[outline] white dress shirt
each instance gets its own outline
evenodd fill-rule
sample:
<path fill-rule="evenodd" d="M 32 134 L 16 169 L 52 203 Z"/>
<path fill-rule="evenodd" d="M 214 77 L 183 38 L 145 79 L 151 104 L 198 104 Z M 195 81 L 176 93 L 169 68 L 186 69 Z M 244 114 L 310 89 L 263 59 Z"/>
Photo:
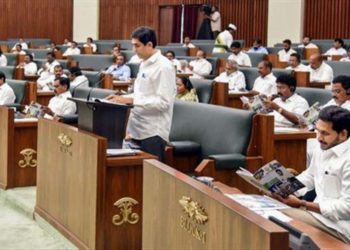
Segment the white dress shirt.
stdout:
<path fill-rule="evenodd" d="M 40 70 L 36 73 L 39 75 L 40 75 L 45 72 L 49 72 L 50 74 L 54 74 L 54 70 L 55 66 L 60 65 L 60 63 L 56 60 L 52 61 L 51 63 L 47 62 L 45 64 L 45 69 L 41 69 L 43 68 L 39 69 Z"/>
<path fill-rule="evenodd" d="M 81 88 L 80 87 L 88 88 L 89 86 L 89 81 L 85 75 L 81 75 L 77 76 L 74 80 L 70 82 L 70 88 L 73 89 L 77 88 L 77 87 Z"/>
<path fill-rule="evenodd" d="M 185 45 L 187 44 L 183 44 L 183 47 L 192 48 L 196 48 L 196 46 L 194 44 L 190 43 L 189 44 Z"/>
<path fill-rule="evenodd" d="M 189 65 L 193 67 L 192 72 L 193 72 L 193 76 L 190 77 L 194 78 L 197 78 L 204 79 L 204 77 L 209 75 L 212 70 L 212 66 L 206 59 L 202 58 L 201 59 L 197 59 L 190 62 Z"/>
<path fill-rule="evenodd" d="M 48 106 L 52 111 L 56 115 L 60 116 L 65 115 L 71 115 L 76 113 L 76 104 L 72 101 L 66 99 L 72 97 L 70 90 L 67 91 L 50 99 Z"/>
<path fill-rule="evenodd" d="M 341 58 L 340 61 L 345 62 L 350 62 L 350 58 L 348 57 L 343 57 L 345 58 Z"/>
<path fill-rule="evenodd" d="M 28 48 L 28 47 L 27 43 L 23 42 L 24 43 L 16 43 L 11 50 L 16 50 L 16 45 L 19 44 L 21 45 L 22 49 L 23 50 L 27 50 Z"/>
<path fill-rule="evenodd" d="M 277 92 L 276 78 L 273 74 L 272 72 L 264 77 L 260 76 L 255 80 L 253 87 L 253 89 L 261 94 L 265 94 L 267 96 L 271 96 L 278 93 Z"/>
<path fill-rule="evenodd" d="M 97 47 L 96 44 L 92 43 L 90 44 L 84 44 L 83 47 L 91 47 L 92 48 L 92 52 L 95 53 L 97 51 Z"/>
<path fill-rule="evenodd" d="M 180 61 L 174 58 L 175 59 L 171 59 L 173 60 L 171 61 L 174 67 L 176 67 L 176 70 L 180 70 L 181 68 L 181 66 Z"/>
<path fill-rule="evenodd" d="M 315 189 L 317 195 L 314 202 L 319 204 L 321 213 L 309 212 L 317 219 L 327 226 L 340 232 L 350 240 L 350 138 L 344 142 L 327 150 L 323 150 L 319 147 L 316 148 L 309 167 L 297 177 L 306 187 L 309 190 Z"/>
<path fill-rule="evenodd" d="M 41 78 L 41 77 L 37 80 L 37 84 L 41 86 L 42 91 L 51 91 L 53 88 L 53 83 L 56 78 L 57 77 L 53 74 L 49 74 L 48 72 L 44 72 L 44 75 L 48 76 L 45 78 Z M 63 77 L 67 78 L 67 75 L 64 74 L 60 76 Z"/>
<path fill-rule="evenodd" d="M 333 47 L 334 48 L 330 48 L 325 54 L 326 55 L 332 56 L 333 55 L 338 55 L 345 56 L 347 55 L 347 51 L 343 48 L 341 47 L 337 49 Z"/>
<path fill-rule="evenodd" d="M 80 49 L 77 47 L 73 49 L 74 48 L 69 47 L 64 53 L 63 56 L 67 56 L 78 55 L 81 53 Z"/>
<path fill-rule="evenodd" d="M 299 48 L 303 48 L 307 49 L 312 48 L 317 48 L 319 47 L 315 44 L 311 43 L 307 44 L 306 46 L 303 44 L 298 45 Z"/>
<path fill-rule="evenodd" d="M 7 66 L 7 59 L 5 55 L 3 53 L 0 57 L 0 66 Z"/>
<path fill-rule="evenodd" d="M 225 44 L 227 48 L 231 48 L 230 47 L 233 41 L 233 38 L 231 34 L 228 30 L 224 30 L 226 31 L 221 32 L 216 39 L 215 42 L 216 45 L 221 45 L 225 46 Z M 227 49 L 219 47 L 214 47 L 213 49 L 213 53 L 225 53 Z"/>
<path fill-rule="evenodd" d="M 335 101 L 333 97 L 332 99 L 325 104 L 322 108 L 329 106 L 336 105 L 334 106 L 338 106 L 345 109 L 346 109 L 350 111 L 350 100 L 349 100 L 345 102 L 341 105 L 339 106 Z"/>
<path fill-rule="evenodd" d="M 5 83 L 0 86 L 0 105 L 11 104 L 15 102 L 16 97 L 12 88 L 5 82 Z"/>
<path fill-rule="evenodd" d="M 322 63 L 319 68 L 313 70 L 309 64 L 308 68 L 310 72 L 310 82 L 332 82 L 333 80 L 333 69 L 327 64 L 323 62 Z"/>
<path fill-rule="evenodd" d="M 284 49 L 283 49 L 278 52 L 279 60 L 279 61 L 284 62 L 288 62 L 291 54 L 296 53 L 297 53 L 296 51 L 291 48 L 288 51 L 288 52 Z"/>
<path fill-rule="evenodd" d="M 28 64 L 24 64 L 24 75 L 27 76 L 32 76 L 36 75 L 37 71 L 37 64 L 33 62 L 29 62 Z"/>
<path fill-rule="evenodd" d="M 132 138 L 142 140 L 155 136 L 159 136 L 168 142 L 171 125 L 176 88 L 176 74 L 174 68 L 169 60 L 160 53 L 159 49 L 156 53 L 146 60 L 141 63 L 139 72 L 134 84 L 134 91 L 133 95 L 134 101 L 134 107 L 131 111 L 129 119 L 127 132 L 131 134 Z"/>
<path fill-rule="evenodd" d="M 240 66 L 244 66 L 251 67 L 252 65 L 250 58 L 247 54 L 241 51 L 237 54 L 237 55 L 233 53 L 228 57 L 228 60 L 235 60 L 238 64 Z"/>
<path fill-rule="evenodd" d="M 308 66 L 305 65 L 301 63 L 297 65 L 297 67 L 292 68 L 294 67 L 290 66 L 286 67 L 287 70 L 291 70 L 299 72 L 298 71 L 304 72 L 308 72 L 309 70 Z"/>
<path fill-rule="evenodd" d="M 217 82 L 229 83 L 229 90 L 236 91 L 238 91 L 245 90 L 246 86 L 245 77 L 243 73 L 239 71 L 235 71 L 229 75 L 228 76 L 226 72 L 223 72 L 213 80 Z"/>
<path fill-rule="evenodd" d="M 276 104 L 285 110 L 286 110 L 295 114 L 301 116 L 307 111 L 309 107 L 308 103 L 304 98 L 299 95 L 295 93 L 294 94 L 284 101 L 280 98 L 277 98 L 272 101 L 276 103 Z M 278 127 L 289 127 L 294 126 L 294 124 L 277 111 L 273 111 L 273 113 L 275 120 L 275 126 Z"/>
<path fill-rule="evenodd" d="M 136 64 L 140 64 L 142 61 L 143 60 L 139 57 L 138 56 L 136 53 L 135 55 L 133 55 L 130 59 L 128 63 Z"/>

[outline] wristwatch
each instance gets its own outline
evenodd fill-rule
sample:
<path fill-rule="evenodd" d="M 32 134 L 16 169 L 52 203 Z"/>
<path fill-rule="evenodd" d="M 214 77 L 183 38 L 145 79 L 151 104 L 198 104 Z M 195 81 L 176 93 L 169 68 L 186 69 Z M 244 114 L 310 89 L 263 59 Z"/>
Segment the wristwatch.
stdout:
<path fill-rule="evenodd" d="M 306 211 L 307 209 L 307 201 L 303 200 L 302 200 L 300 204 L 299 208 Z"/>
<path fill-rule="evenodd" d="M 278 113 L 282 114 L 283 110 L 282 106 L 281 108 L 280 106 L 277 111 Z"/>

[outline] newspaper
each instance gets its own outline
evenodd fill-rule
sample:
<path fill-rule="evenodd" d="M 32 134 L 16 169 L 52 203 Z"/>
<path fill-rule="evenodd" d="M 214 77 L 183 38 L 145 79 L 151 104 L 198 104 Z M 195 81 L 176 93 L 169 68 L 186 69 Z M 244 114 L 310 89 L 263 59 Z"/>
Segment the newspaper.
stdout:
<path fill-rule="evenodd" d="M 272 111 L 270 110 L 265 107 L 263 102 L 268 99 L 266 95 L 256 95 L 254 96 L 249 98 L 244 96 L 240 97 L 241 100 L 243 104 L 247 104 L 249 106 L 249 110 L 259 113 L 268 113 Z"/>
<path fill-rule="evenodd" d="M 321 108 L 320 107 L 319 102 L 315 102 L 307 111 L 306 110 L 302 116 L 298 117 L 300 121 L 299 120 L 299 124 L 303 127 L 305 127 L 312 128 L 318 118 L 319 113 Z"/>
<path fill-rule="evenodd" d="M 42 108 L 42 105 L 38 103 L 34 102 L 31 102 L 29 106 L 26 106 L 23 112 L 25 113 L 25 117 L 42 118 L 44 115 L 45 114 Z"/>
<path fill-rule="evenodd" d="M 235 172 L 245 180 L 265 193 L 270 194 L 274 193 L 284 197 L 284 198 L 305 186 L 298 180 L 283 166 L 277 161 L 273 160 L 260 168 L 253 174 L 247 170 L 242 168 L 241 168 Z"/>

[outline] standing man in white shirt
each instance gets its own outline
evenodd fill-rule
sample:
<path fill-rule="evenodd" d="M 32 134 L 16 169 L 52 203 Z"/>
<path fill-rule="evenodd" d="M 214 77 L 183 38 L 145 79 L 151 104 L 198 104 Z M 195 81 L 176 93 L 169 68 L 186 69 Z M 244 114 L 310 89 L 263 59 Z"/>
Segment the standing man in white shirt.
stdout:
<path fill-rule="evenodd" d="M 242 50 L 240 42 L 233 42 L 230 47 L 232 52 L 232 54 L 227 58 L 230 60 L 235 60 L 238 64 L 240 66 L 247 67 L 251 67 L 252 65 L 250 58 L 246 53 L 242 52 Z"/>
<path fill-rule="evenodd" d="M 292 43 L 290 39 L 285 39 L 283 42 L 283 50 L 278 51 L 279 61 L 284 62 L 288 62 L 291 54 L 296 53 L 296 51 L 291 48 L 291 45 Z"/>
<path fill-rule="evenodd" d="M 233 32 L 237 30 L 236 26 L 233 24 L 229 24 L 227 28 L 222 32 L 218 35 L 215 41 L 214 47 L 213 49 L 213 53 L 223 53 L 228 52 L 230 51 L 230 47 L 233 41 Z"/>
<path fill-rule="evenodd" d="M 296 177 L 300 181 L 306 186 L 307 190 L 315 189 L 316 197 L 313 202 L 302 200 L 291 194 L 285 199 L 278 197 L 277 198 L 294 209 L 284 210 L 290 217 L 301 220 L 311 225 L 319 228 L 340 239 L 350 245 L 350 142 L 349 138 L 350 134 L 350 111 L 336 106 L 328 106 L 320 111 L 318 120 L 316 124 L 317 139 L 319 144 L 315 151 L 311 161 L 310 167 Z"/>
<path fill-rule="evenodd" d="M 285 68 L 288 70 L 299 71 L 301 71 L 305 72 L 309 71 L 308 67 L 305 65 L 301 63 L 301 58 L 299 54 L 295 53 L 294 53 L 290 55 L 289 62 L 289 66 Z"/>
<path fill-rule="evenodd" d="M 193 76 L 190 77 L 192 78 L 196 78 L 203 79 L 210 74 L 212 70 L 212 66 L 209 61 L 206 60 L 206 54 L 203 50 L 199 49 L 197 52 L 196 56 L 196 60 L 191 61 L 189 64 L 189 69 L 193 72 Z"/>
<path fill-rule="evenodd" d="M 328 50 L 324 55 L 330 56 L 335 55 L 337 55 L 346 56 L 347 52 L 346 51 L 343 47 L 344 47 L 344 41 L 342 39 L 338 38 L 334 39 L 333 47 Z"/>
<path fill-rule="evenodd" d="M 253 87 L 252 92 L 254 92 L 257 94 L 263 94 L 267 96 L 271 96 L 277 94 L 276 79 L 272 72 L 272 63 L 268 61 L 263 61 L 258 64 L 258 71 L 260 75 L 255 81 Z"/>
<path fill-rule="evenodd" d="M 11 104 L 15 102 L 16 97 L 13 90 L 6 82 L 6 77 L 4 73 L 0 71 L 0 105 L 2 105 Z"/>
<path fill-rule="evenodd" d="M 210 16 L 206 16 L 210 19 L 210 24 L 214 39 L 216 39 L 218 35 L 221 31 L 221 15 L 219 11 L 217 6 L 212 6 L 211 11 L 212 12 Z"/>
<path fill-rule="evenodd" d="M 278 97 L 276 98 L 269 97 L 264 103 L 265 107 L 273 110 L 273 114 L 275 119 L 275 127 L 291 127 L 299 124 L 299 117 L 303 115 L 307 111 L 309 107 L 308 102 L 302 97 L 295 92 L 296 88 L 296 79 L 290 75 L 285 74 L 277 77 L 276 81 L 277 85 L 277 91 Z"/>
<path fill-rule="evenodd" d="M 245 91 L 246 87 L 245 77 L 243 73 L 242 72 L 238 70 L 238 65 L 236 61 L 232 60 L 227 60 L 225 67 L 225 71 L 223 72 L 213 80 L 216 82 L 221 82 L 230 84 L 229 85 L 229 91 Z"/>
<path fill-rule="evenodd" d="M 310 82 L 326 82 L 331 83 L 333 79 L 333 70 L 328 64 L 324 63 L 321 54 L 312 54 L 310 58 L 310 63 L 308 67 L 308 69 L 310 72 Z"/>
<path fill-rule="evenodd" d="M 176 73 L 172 64 L 167 58 L 163 56 L 159 50 L 155 49 L 157 42 L 155 31 L 148 27 L 138 27 L 131 35 L 132 39 L 133 49 L 139 57 L 143 60 L 140 66 L 139 72 L 134 84 L 134 94 L 125 96 L 117 96 L 113 95 L 106 98 L 117 103 L 133 104 L 134 106 L 129 117 L 127 132 L 129 138 L 135 144 L 139 146 L 141 150 L 157 156 L 160 161 L 164 161 L 164 152 L 166 143 L 169 139 L 170 129 L 171 125 L 176 88 Z"/>
<path fill-rule="evenodd" d="M 24 62 L 20 63 L 17 67 L 18 68 L 24 68 L 24 75 L 27 76 L 35 76 L 37 72 L 37 64 L 33 62 L 33 56 L 30 54 L 26 54 L 24 58 Z"/>

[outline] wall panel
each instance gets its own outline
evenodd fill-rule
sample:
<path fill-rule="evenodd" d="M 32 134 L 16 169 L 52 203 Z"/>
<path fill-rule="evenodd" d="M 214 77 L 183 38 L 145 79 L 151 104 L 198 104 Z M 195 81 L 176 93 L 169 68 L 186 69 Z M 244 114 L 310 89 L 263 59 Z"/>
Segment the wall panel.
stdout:
<path fill-rule="evenodd" d="M 0 0 L 0 5 L 3 11 L 0 16 L 0 40 L 5 40 L 9 38 L 17 38 L 21 37 L 28 38 L 50 38 L 56 42 L 63 42 L 63 38 L 72 38 L 73 16 L 73 0 Z"/>
<path fill-rule="evenodd" d="M 221 13 L 223 27 L 232 22 L 239 28 L 233 37 L 239 39 L 244 39 L 249 46 L 255 37 L 260 37 L 266 44 L 267 36 L 267 32 L 268 0 L 210 0 L 206 1 L 200 0 L 100 0 L 100 30 L 99 28 L 100 39 L 129 39 L 131 33 L 137 26 L 146 25 L 153 27 L 159 32 L 159 6 L 186 4 L 201 4 L 206 3 L 218 6 Z"/>
<path fill-rule="evenodd" d="M 341 38 L 350 38 L 350 20 L 349 16 L 350 10 L 350 0 L 305 0 L 304 27 L 304 34 L 316 39 L 323 39 L 340 37 Z"/>

